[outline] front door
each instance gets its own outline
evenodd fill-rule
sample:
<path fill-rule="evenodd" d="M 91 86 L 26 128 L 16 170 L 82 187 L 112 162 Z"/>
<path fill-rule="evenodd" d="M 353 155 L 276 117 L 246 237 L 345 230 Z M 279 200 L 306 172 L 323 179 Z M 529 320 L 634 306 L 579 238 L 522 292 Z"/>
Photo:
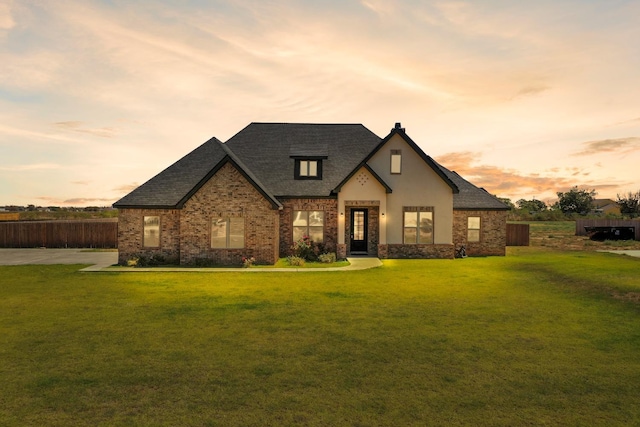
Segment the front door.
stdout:
<path fill-rule="evenodd" d="M 368 211 L 365 209 L 351 209 L 351 217 L 350 250 L 351 254 L 357 253 L 366 254 L 368 249 L 367 230 L 367 221 Z"/>

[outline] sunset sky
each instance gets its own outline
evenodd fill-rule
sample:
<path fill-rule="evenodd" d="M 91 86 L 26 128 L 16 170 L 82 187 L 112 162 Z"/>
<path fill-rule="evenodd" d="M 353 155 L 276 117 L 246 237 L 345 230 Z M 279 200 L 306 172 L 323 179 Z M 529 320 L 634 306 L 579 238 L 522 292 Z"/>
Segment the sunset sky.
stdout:
<path fill-rule="evenodd" d="M 120 0 L 0 0 L 0 204 L 55 206 L 108 206 L 213 136 L 225 141 L 252 122 L 361 123 L 382 138 L 399 121 L 413 140 L 435 160 L 493 194 L 503 197 L 556 201 L 556 193 L 577 186 L 596 190 L 600 199 L 640 190 L 640 1 L 593 0 L 479 1 L 361 0 L 134 1 Z"/>

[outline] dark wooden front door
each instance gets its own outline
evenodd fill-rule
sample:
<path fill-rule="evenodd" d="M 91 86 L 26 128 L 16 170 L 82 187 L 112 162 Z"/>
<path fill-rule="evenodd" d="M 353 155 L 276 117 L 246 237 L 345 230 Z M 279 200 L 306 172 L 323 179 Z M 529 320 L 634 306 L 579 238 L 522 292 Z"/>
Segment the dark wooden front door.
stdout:
<path fill-rule="evenodd" d="M 367 254 L 368 241 L 367 237 L 368 233 L 368 211 L 365 209 L 352 209 L 351 212 L 350 245 L 350 251 L 352 254 L 356 253 Z"/>

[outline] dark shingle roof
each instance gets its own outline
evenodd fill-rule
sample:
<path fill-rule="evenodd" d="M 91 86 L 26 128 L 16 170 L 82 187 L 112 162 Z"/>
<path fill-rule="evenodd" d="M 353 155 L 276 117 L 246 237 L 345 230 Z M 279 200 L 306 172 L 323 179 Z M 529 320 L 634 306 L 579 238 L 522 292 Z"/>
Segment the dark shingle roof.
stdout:
<path fill-rule="evenodd" d="M 225 143 L 272 193 L 276 196 L 290 197 L 309 196 L 323 197 L 330 196 L 332 191 L 369 153 L 380 141 L 379 137 L 360 124 L 302 124 L 280 123 L 252 123 Z M 322 180 L 294 180 L 295 156 L 322 157 Z"/>
<path fill-rule="evenodd" d="M 404 138 L 451 187 L 454 194 L 454 209 L 509 209 L 504 204 L 484 190 L 477 187 L 437 163 L 423 152 L 402 130 L 392 130 L 392 134 L 383 140 L 360 124 L 314 124 L 252 123 L 246 127 L 224 144 L 215 138 L 209 140 L 115 203 L 115 208 L 181 208 L 185 202 L 227 162 L 231 162 L 272 204 L 274 208 L 282 207 L 276 197 L 329 197 L 358 167 L 366 166 L 366 162 L 394 132 L 401 132 Z M 294 169 L 295 157 L 322 158 L 322 180 L 294 180 Z M 380 180 L 388 192 L 393 191 Z"/>
<path fill-rule="evenodd" d="M 510 210 L 508 206 L 489 193 L 485 190 L 477 187 L 463 178 L 455 172 L 451 171 L 434 161 L 434 162 L 442 171 L 459 189 L 459 193 L 453 195 L 453 208 L 461 210 Z"/>
<path fill-rule="evenodd" d="M 241 161 L 216 138 L 212 138 L 203 144 L 112 205 L 117 208 L 181 208 L 186 201 L 221 167 L 228 161 L 232 162 L 257 189 L 271 202 L 274 207 L 282 206 L 267 190 L 265 186 L 243 165 Z"/>
<path fill-rule="evenodd" d="M 114 207 L 118 208 L 127 207 L 145 207 L 164 208 L 177 207 L 183 200 L 218 163 L 227 155 L 221 145 L 220 141 L 215 138 L 212 138 L 203 144 L 115 203 Z"/>

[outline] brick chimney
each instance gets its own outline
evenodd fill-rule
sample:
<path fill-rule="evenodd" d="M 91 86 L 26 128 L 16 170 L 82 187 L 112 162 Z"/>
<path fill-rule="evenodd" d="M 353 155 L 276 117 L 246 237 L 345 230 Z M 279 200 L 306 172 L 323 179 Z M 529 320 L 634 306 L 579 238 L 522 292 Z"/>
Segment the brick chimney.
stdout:
<path fill-rule="evenodd" d="M 392 131 L 395 130 L 399 130 L 403 132 L 405 132 L 405 128 L 402 128 L 401 126 L 401 122 L 396 122 L 395 125 L 394 129 L 392 129 Z"/>

